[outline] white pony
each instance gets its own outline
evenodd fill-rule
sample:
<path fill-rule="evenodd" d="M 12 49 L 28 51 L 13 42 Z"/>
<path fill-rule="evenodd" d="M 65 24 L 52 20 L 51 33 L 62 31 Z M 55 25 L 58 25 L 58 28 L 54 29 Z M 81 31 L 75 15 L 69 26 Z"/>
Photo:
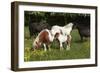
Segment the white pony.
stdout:
<path fill-rule="evenodd" d="M 44 52 L 45 50 L 46 52 L 47 48 L 50 49 L 50 42 L 53 42 L 54 36 L 51 35 L 51 31 L 47 29 L 45 29 L 41 31 L 33 42 L 33 48 L 34 50 L 40 48 L 43 44 L 44 48 Z"/>
<path fill-rule="evenodd" d="M 55 38 L 57 38 L 59 42 L 60 46 L 60 49 L 63 49 L 63 47 L 62 43 L 65 42 L 67 43 L 67 47 L 66 50 L 69 50 L 70 49 L 71 37 L 71 33 L 70 35 L 73 25 L 73 23 L 70 23 L 66 25 L 62 27 L 63 26 L 60 26 L 56 25 L 51 28 L 51 32 L 54 37 L 55 35 Z"/>

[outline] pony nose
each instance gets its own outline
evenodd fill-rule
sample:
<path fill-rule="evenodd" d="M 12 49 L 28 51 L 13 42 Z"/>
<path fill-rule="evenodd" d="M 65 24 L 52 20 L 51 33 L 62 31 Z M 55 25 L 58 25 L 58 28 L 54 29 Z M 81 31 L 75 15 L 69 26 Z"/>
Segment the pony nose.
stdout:
<path fill-rule="evenodd" d="M 32 46 L 31 49 L 31 51 L 35 51 L 33 50 L 37 49 L 37 46 Z"/>
<path fill-rule="evenodd" d="M 30 51 L 34 51 L 34 47 L 31 47 Z"/>
<path fill-rule="evenodd" d="M 31 46 L 30 51 L 34 51 L 34 48 L 32 47 Z"/>

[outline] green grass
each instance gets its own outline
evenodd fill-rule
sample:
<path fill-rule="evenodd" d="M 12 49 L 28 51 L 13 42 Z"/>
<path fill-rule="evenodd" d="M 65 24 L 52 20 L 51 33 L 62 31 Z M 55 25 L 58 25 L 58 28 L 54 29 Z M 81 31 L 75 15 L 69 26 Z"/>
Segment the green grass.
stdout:
<path fill-rule="evenodd" d="M 80 42 L 80 37 L 77 30 L 73 30 L 71 34 L 72 36 L 71 49 L 68 51 L 65 49 L 61 51 L 60 50 L 58 46 L 59 46 L 55 40 L 51 45 L 51 51 L 47 50 L 46 52 L 42 50 L 44 49 L 42 48 L 39 50 L 34 51 L 30 50 L 32 46 L 32 41 L 34 41 L 34 39 L 30 39 L 28 27 L 25 27 L 24 32 L 24 37 L 25 35 L 24 40 L 24 46 L 25 48 L 24 53 L 25 51 L 24 56 L 24 61 L 43 61 L 47 60 L 45 61 L 50 60 L 62 60 L 67 59 L 65 60 L 70 59 L 83 59 L 90 58 L 90 40 L 89 39 L 83 42 Z"/>

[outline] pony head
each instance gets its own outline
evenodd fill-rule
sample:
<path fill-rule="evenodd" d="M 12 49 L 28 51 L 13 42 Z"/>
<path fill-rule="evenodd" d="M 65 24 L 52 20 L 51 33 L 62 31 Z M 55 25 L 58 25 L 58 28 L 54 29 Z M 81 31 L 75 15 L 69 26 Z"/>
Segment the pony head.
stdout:
<path fill-rule="evenodd" d="M 39 37 L 38 37 L 34 40 L 33 44 L 33 48 L 34 50 L 39 48 L 41 45 L 41 43 L 39 41 Z"/>

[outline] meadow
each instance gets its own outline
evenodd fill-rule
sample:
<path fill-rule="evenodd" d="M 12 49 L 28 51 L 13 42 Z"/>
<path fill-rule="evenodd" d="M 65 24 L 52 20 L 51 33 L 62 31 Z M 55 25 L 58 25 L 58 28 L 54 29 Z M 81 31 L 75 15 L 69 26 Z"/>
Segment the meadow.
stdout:
<path fill-rule="evenodd" d="M 25 25 L 24 32 L 24 60 L 25 62 L 32 61 L 40 61 L 55 60 L 63 60 L 67 59 L 65 60 L 69 59 L 67 60 L 72 59 L 83 59 L 90 58 L 90 40 L 88 39 L 82 42 L 80 41 L 80 37 L 78 31 L 76 29 L 72 30 L 71 35 L 72 35 L 72 39 L 70 51 L 69 49 L 68 51 L 65 49 L 61 51 L 60 52 L 59 45 L 57 42 L 58 41 L 53 41 L 55 42 L 51 43 L 51 50 L 49 51 L 50 50 L 44 51 L 43 48 L 40 48 L 40 50 L 36 50 L 36 51 L 31 50 L 32 45 L 32 41 L 33 42 L 35 38 L 30 38 L 28 25 L 27 28 Z M 36 37 L 36 36 L 37 35 L 33 36 Z M 64 47 L 66 46 L 65 44 Z"/>

